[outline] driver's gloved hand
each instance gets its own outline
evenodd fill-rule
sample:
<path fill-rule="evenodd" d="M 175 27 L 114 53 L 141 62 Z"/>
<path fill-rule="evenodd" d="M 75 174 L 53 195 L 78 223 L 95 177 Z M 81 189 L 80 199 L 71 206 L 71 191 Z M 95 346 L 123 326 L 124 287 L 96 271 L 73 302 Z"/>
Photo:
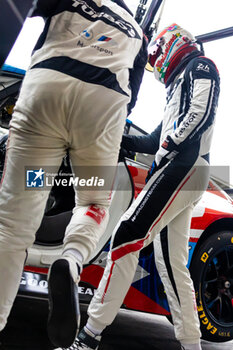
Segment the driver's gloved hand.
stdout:
<path fill-rule="evenodd" d="M 134 160 L 135 158 L 136 153 L 132 151 L 129 151 L 124 148 L 121 147 L 119 154 L 118 162 L 123 161 L 124 161 L 125 157 L 129 158 Z"/>
<path fill-rule="evenodd" d="M 146 184 L 155 173 L 158 169 L 158 168 L 155 161 L 154 160 L 147 174 L 147 176 L 145 180 L 145 182 Z"/>

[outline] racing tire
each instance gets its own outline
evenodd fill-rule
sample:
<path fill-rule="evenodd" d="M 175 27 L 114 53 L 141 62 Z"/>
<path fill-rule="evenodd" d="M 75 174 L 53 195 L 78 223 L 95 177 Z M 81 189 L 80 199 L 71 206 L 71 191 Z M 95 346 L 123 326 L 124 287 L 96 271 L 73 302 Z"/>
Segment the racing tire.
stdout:
<path fill-rule="evenodd" d="M 190 270 L 191 276 L 193 280 L 196 293 L 197 308 L 199 317 L 202 335 L 203 339 L 214 342 L 225 342 L 233 339 L 233 231 L 221 231 L 212 235 L 206 240 L 202 244 L 198 249 L 191 263 Z"/>

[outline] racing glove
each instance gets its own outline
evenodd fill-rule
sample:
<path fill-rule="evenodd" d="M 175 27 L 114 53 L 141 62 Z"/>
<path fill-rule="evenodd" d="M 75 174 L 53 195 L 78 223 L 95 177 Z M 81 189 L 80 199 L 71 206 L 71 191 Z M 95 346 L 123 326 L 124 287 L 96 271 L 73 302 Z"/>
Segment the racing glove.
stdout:
<path fill-rule="evenodd" d="M 165 165 L 179 153 L 177 145 L 174 142 L 170 136 L 167 136 L 166 138 L 160 147 L 155 156 L 155 162 L 158 170 L 160 169 Z"/>
<path fill-rule="evenodd" d="M 133 160 L 135 159 L 136 153 L 134 152 L 121 147 L 120 150 L 118 160 L 118 162 L 124 161 L 126 156 L 128 158 L 129 158 Z"/>
<path fill-rule="evenodd" d="M 155 161 L 154 160 L 147 174 L 147 176 L 145 180 L 145 182 L 146 184 L 158 169 Z"/>
<path fill-rule="evenodd" d="M 147 183 L 152 176 L 153 176 L 155 172 L 162 168 L 164 166 L 179 153 L 178 148 L 178 147 L 174 142 L 170 136 L 167 136 L 166 138 L 155 155 L 155 161 L 153 162 L 151 167 L 148 172 L 145 182 Z"/>

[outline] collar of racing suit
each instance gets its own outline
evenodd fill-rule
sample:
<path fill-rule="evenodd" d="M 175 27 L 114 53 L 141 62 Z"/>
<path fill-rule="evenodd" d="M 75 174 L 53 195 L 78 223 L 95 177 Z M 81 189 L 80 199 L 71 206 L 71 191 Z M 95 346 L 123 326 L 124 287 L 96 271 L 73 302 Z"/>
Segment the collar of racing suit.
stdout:
<path fill-rule="evenodd" d="M 167 80 L 165 87 L 168 88 L 170 84 L 174 82 L 176 80 L 177 76 L 179 76 L 185 68 L 190 61 L 191 60 L 196 57 L 203 55 L 203 52 L 198 50 L 193 52 L 187 57 L 179 64 L 177 66 L 170 75 L 168 79 Z"/>

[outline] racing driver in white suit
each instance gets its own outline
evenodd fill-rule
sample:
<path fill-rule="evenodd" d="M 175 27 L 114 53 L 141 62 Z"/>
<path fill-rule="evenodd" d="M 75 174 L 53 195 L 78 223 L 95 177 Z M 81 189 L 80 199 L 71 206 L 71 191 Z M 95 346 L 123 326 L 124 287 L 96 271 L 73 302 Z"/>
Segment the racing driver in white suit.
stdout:
<path fill-rule="evenodd" d="M 115 230 L 111 242 L 111 246 L 104 274 L 88 309 L 89 318 L 86 325 L 70 349 L 97 349 L 103 329 L 113 321 L 133 280 L 138 262 L 140 250 L 153 242 L 155 247 L 156 265 L 165 287 L 174 325 L 176 338 L 181 342 L 181 349 L 190 350 L 201 350 L 199 321 L 197 312 L 194 287 L 187 268 L 189 231 L 193 208 L 207 187 L 209 174 L 209 154 L 219 93 L 219 75 L 215 64 L 203 55 L 191 34 L 174 23 L 161 32 L 149 45 L 149 61 L 154 70 L 155 77 L 167 87 L 167 101 L 162 122 L 150 135 L 142 136 L 123 136 L 122 145 L 127 150 L 151 154 L 155 154 L 155 160 L 147 178 L 146 186 L 124 215 Z"/>
<path fill-rule="evenodd" d="M 34 185 L 45 176 L 44 169 L 48 166 L 57 171 L 68 149 L 75 177 L 77 167 L 84 166 L 88 169 L 107 169 L 105 174 L 110 185 L 102 189 L 95 188 L 91 190 L 76 186 L 76 203 L 71 220 L 66 230 L 63 258 L 54 263 L 50 272 L 49 288 L 50 296 L 50 311 L 48 323 L 49 337 L 55 346 L 70 346 L 76 338 L 79 321 L 79 313 L 76 290 L 82 265 L 89 257 L 106 227 L 109 217 L 108 210 L 111 198 L 111 188 L 114 177 L 114 169 L 117 164 L 119 149 L 126 117 L 135 103 L 147 60 L 147 44 L 141 29 L 122 0 L 35 0 L 29 16 L 42 16 L 45 20 L 45 26 L 33 53 L 30 66 L 25 76 L 11 122 L 4 173 L 0 191 L 0 331 L 4 328 L 20 283 L 21 276 L 28 249 L 34 242 L 35 234 L 41 222 L 49 192 L 26 187 L 26 169 L 35 170 Z"/>

